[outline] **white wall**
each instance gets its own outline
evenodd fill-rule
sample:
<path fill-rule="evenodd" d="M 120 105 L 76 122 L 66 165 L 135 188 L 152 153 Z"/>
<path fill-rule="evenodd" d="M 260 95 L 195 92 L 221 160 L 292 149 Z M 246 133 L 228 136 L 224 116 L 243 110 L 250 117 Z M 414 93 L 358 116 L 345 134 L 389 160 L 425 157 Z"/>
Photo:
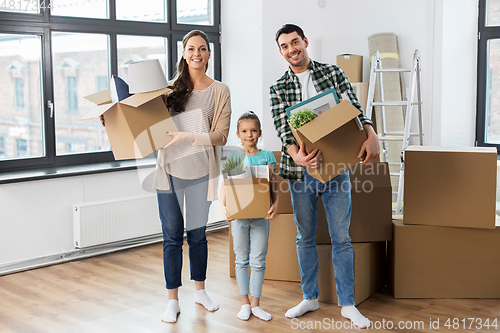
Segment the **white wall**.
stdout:
<path fill-rule="evenodd" d="M 72 208 L 74 204 L 148 194 L 142 190 L 137 171 L 122 171 L 102 174 L 79 176 L 1 185 L 0 190 L 1 215 L 0 232 L 0 265 L 12 262 L 70 251 L 74 249 L 73 241 Z"/>
<path fill-rule="evenodd" d="M 334 63 L 338 53 L 356 53 L 364 56 L 364 79 L 368 80 L 368 37 L 371 33 L 390 31 L 398 34 L 402 66 L 409 67 L 415 47 L 421 51 L 425 126 L 428 144 L 458 145 L 471 146 L 473 142 L 476 82 L 476 22 L 477 0 L 358 0 L 348 1 L 326 0 L 325 8 L 320 8 L 316 0 L 222 0 L 222 59 L 223 81 L 232 89 L 233 121 L 229 144 L 238 145 L 234 123 L 239 115 L 251 108 L 261 116 L 264 134 L 261 147 L 274 150 L 281 148 L 269 113 L 268 88 L 287 69 L 287 63 L 280 55 L 274 40 L 275 31 L 284 23 L 295 23 L 303 27 L 310 41 L 309 53 L 314 60 Z M 77 203 L 139 195 L 144 194 L 136 170 L 103 174 L 63 178 L 4 185 L 0 185 L 0 264 L 73 250 L 72 205 Z"/>

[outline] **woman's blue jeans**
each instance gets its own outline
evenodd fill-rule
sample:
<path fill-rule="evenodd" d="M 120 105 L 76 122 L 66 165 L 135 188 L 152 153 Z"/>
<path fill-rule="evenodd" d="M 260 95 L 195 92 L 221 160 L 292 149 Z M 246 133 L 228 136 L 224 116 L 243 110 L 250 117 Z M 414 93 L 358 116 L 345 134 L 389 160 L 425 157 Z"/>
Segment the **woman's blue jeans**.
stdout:
<path fill-rule="evenodd" d="M 354 282 L 353 253 L 349 231 L 351 212 L 351 197 L 349 171 L 344 172 L 326 183 L 322 183 L 309 175 L 304 170 L 304 179 L 300 181 L 289 181 L 295 222 L 297 227 L 297 239 L 296 243 L 303 295 L 303 299 L 310 300 L 317 299 L 319 295 L 318 278 L 318 256 L 316 246 L 317 212 L 317 205 L 318 197 L 321 197 L 325 210 L 332 247 L 332 258 L 337 292 L 338 306 L 354 305 Z"/>
<path fill-rule="evenodd" d="M 193 180 L 182 180 L 168 175 L 171 189 L 167 191 L 156 190 L 163 236 L 163 255 L 164 271 L 167 289 L 175 289 L 182 285 L 181 273 L 182 269 L 182 250 L 184 231 L 184 220 L 183 213 L 185 200 L 186 212 L 186 232 L 189 254 L 191 280 L 204 281 L 206 276 L 208 254 L 207 241 L 205 231 L 211 202 L 207 201 L 208 183 L 208 176 Z"/>

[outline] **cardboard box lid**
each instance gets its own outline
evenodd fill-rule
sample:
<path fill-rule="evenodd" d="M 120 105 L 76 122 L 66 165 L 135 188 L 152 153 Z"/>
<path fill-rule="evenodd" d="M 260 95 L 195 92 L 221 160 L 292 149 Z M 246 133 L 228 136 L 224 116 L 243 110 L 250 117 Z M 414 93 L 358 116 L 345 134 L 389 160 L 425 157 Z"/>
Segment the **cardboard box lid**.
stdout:
<path fill-rule="evenodd" d="M 99 117 L 99 116 L 103 114 L 117 104 L 116 101 L 115 103 L 111 103 L 107 104 L 99 105 L 78 119 L 81 120 L 86 120 Z"/>
<path fill-rule="evenodd" d="M 295 130 L 304 136 L 313 143 L 317 141 L 345 124 L 354 118 L 358 116 L 361 112 L 350 103 L 347 101 L 341 101 L 338 105 L 324 113 L 310 122 Z"/>
<path fill-rule="evenodd" d="M 466 147 L 444 146 L 409 146 L 405 151 L 414 151 L 437 152 L 456 152 L 477 153 L 497 153 L 496 147 Z"/>
<path fill-rule="evenodd" d="M 110 90 L 109 89 L 90 95 L 84 97 L 84 98 L 98 105 L 86 114 L 79 118 L 79 120 L 85 120 L 89 119 L 96 118 L 103 114 L 117 104 L 116 102 L 112 103 L 111 99 Z M 165 93 L 169 92 L 172 89 L 164 88 L 159 90 L 143 93 L 139 93 L 131 96 L 119 102 L 118 103 L 124 104 L 136 108 L 160 96 Z"/>
<path fill-rule="evenodd" d="M 120 103 L 134 107 L 138 107 L 148 102 L 157 97 L 162 95 L 167 92 L 171 90 L 172 89 L 166 88 L 162 88 L 164 89 L 161 89 L 149 92 L 135 94 L 121 101 L 120 102 Z"/>
<path fill-rule="evenodd" d="M 108 89 L 86 96 L 84 96 L 84 98 L 100 106 L 100 105 L 112 103 L 111 92 L 110 94 L 110 89 Z"/>
<path fill-rule="evenodd" d="M 363 58 L 363 56 L 361 55 L 349 54 L 345 53 L 347 54 L 343 54 L 337 55 L 337 58 L 342 58 L 346 59 L 355 58 Z"/>

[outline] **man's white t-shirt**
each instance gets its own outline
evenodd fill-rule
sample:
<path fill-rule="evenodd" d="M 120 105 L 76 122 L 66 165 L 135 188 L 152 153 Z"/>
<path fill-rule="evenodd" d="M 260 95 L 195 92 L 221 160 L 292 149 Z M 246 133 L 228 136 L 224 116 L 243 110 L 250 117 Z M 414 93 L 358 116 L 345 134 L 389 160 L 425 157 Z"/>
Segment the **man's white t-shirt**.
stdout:
<path fill-rule="evenodd" d="M 308 99 L 317 95 L 318 94 L 316 90 L 312 81 L 311 75 L 309 70 L 307 70 L 301 73 L 295 74 L 298 78 L 300 82 L 302 89 L 301 88 L 302 101 L 304 101 Z"/>

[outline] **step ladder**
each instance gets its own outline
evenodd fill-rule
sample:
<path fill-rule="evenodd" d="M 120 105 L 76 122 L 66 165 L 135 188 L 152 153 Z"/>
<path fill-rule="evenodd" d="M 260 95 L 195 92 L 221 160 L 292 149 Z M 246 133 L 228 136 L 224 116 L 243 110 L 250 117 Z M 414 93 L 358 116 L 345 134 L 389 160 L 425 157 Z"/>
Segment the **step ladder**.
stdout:
<path fill-rule="evenodd" d="M 382 144 L 382 161 L 387 162 L 391 165 L 399 165 L 399 172 L 391 172 L 391 176 L 398 176 L 398 190 L 392 192 L 397 195 L 396 206 L 393 212 L 397 215 L 403 215 L 404 167 L 405 150 L 410 144 L 410 137 L 419 136 L 420 145 L 424 145 L 423 123 L 422 116 L 421 82 L 420 73 L 421 72 L 419 51 L 415 50 L 411 68 L 382 68 L 382 62 L 380 52 L 376 51 L 373 56 L 370 74 L 369 86 L 367 100 L 367 107 L 366 114 L 371 119 L 374 106 L 381 106 L 380 119 L 375 120 L 380 123 L 378 136 Z M 401 101 L 386 101 L 384 97 L 383 73 L 410 73 L 410 83 L 408 92 L 408 96 Z M 392 132 L 387 131 L 385 106 L 399 106 L 403 107 L 403 112 L 404 128 L 402 131 Z M 400 162 L 389 162 L 389 141 L 401 141 Z M 415 106 L 417 107 L 418 119 L 418 133 L 411 132 L 412 111 Z M 379 92 L 380 102 L 374 102 L 376 84 Z M 416 96 L 417 101 L 413 102 Z"/>

